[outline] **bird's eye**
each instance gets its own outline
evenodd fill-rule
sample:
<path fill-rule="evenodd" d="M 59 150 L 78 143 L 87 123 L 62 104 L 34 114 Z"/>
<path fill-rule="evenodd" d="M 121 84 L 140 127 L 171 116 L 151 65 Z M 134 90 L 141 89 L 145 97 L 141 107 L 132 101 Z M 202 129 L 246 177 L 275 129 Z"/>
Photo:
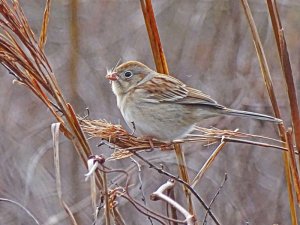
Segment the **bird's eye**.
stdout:
<path fill-rule="evenodd" d="M 130 71 L 126 71 L 124 74 L 124 76 L 127 78 L 129 78 L 134 74 Z"/>

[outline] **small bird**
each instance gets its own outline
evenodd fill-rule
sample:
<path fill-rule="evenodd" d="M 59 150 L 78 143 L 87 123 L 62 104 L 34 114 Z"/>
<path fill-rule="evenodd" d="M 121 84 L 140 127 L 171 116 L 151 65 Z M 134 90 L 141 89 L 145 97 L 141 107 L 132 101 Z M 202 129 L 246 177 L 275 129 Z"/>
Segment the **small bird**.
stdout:
<path fill-rule="evenodd" d="M 136 132 L 146 138 L 169 142 L 185 137 L 192 131 L 196 124 L 207 118 L 222 115 L 227 115 L 245 117 L 277 123 L 281 123 L 281 120 L 270 116 L 253 112 L 243 111 L 231 109 L 219 104 L 213 99 L 199 90 L 189 87 L 179 80 L 173 77 L 158 73 L 140 62 L 134 61 L 129 61 L 120 65 L 109 72 L 106 76 L 111 82 L 113 92 L 116 96 L 117 100 L 117 104 L 128 126 L 133 127 Z"/>

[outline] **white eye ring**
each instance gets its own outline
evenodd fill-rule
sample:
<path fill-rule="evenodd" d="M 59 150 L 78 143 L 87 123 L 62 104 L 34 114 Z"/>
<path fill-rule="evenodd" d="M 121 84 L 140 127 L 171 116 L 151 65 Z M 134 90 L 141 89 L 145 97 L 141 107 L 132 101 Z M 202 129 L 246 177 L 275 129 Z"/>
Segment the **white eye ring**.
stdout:
<path fill-rule="evenodd" d="M 130 71 L 125 71 L 124 74 L 125 78 L 129 78 L 134 74 Z"/>

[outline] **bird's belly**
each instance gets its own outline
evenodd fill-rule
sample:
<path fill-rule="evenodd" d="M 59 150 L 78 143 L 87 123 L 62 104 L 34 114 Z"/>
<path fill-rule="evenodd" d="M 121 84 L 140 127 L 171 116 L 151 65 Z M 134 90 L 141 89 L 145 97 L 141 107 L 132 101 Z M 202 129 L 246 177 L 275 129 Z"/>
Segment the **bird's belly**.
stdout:
<path fill-rule="evenodd" d="M 126 122 L 131 129 L 135 128 L 135 134 L 138 136 L 143 136 L 160 140 L 165 141 L 172 141 L 176 139 L 182 138 L 192 131 L 194 127 L 194 120 L 188 118 L 188 112 L 183 114 L 183 111 L 177 108 L 174 108 L 172 104 L 167 104 L 159 103 L 161 104 L 149 103 L 140 103 L 136 104 L 126 105 L 126 108 L 123 107 L 122 114 Z"/>

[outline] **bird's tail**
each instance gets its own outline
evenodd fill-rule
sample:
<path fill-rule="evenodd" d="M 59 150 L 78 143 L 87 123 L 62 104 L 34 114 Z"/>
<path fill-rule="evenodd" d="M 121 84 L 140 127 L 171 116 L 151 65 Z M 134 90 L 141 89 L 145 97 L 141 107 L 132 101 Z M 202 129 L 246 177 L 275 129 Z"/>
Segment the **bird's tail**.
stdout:
<path fill-rule="evenodd" d="M 282 123 L 282 120 L 268 115 L 253 112 L 230 109 L 227 109 L 227 108 L 222 110 L 222 114 L 225 114 L 234 116 L 247 117 L 259 120 L 268 121 L 276 123 Z"/>

